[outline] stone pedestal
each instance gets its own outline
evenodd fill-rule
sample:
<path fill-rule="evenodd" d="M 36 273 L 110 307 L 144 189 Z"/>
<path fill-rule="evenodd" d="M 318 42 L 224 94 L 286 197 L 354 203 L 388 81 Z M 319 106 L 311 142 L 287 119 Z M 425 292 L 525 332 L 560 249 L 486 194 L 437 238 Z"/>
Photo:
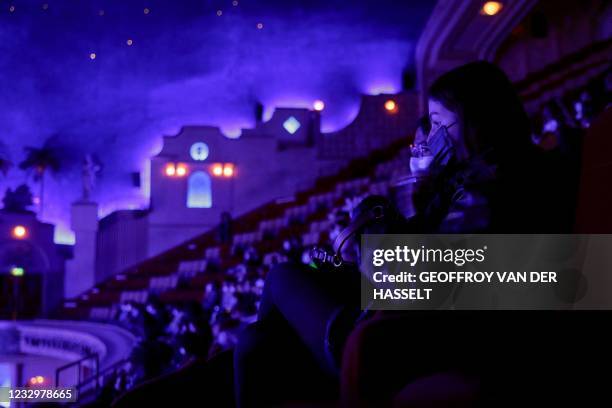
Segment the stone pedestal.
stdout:
<path fill-rule="evenodd" d="M 64 290 L 65 298 L 71 298 L 77 296 L 92 287 L 95 283 L 95 269 L 96 247 L 98 224 L 98 204 L 93 202 L 83 201 L 78 201 L 72 204 L 71 213 L 71 227 L 75 234 L 74 256 L 73 259 L 67 262 Z"/>

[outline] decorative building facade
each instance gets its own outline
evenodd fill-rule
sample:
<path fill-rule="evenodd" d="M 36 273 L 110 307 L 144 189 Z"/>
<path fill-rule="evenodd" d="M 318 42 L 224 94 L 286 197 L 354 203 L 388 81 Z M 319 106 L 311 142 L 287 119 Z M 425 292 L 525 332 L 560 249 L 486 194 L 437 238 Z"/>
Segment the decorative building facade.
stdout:
<path fill-rule="evenodd" d="M 240 215 L 269 201 L 293 196 L 296 192 L 312 186 L 317 177 L 332 174 L 353 158 L 367 156 L 368 152 L 385 146 L 401 137 L 408 137 L 416 122 L 416 93 L 403 93 L 395 95 L 363 96 L 359 113 L 352 123 L 340 131 L 324 135 L 320 130 L 320 109 L 277 108 L 270 119 L 264 122 L 259 121 L 253 129 L 243 129 L 240 138 L 228 138 L 215 126 L 184 126 L 176 136 L 163 136 L 163 145 L 159 153 L 151 158 L 149 172 L 150 204 L 148 210 L 123 210 L 117 211 L 100 220 L 96 236 L 95 267 L 90 273 L 96 283 L 133 265 L 190 239 L 218 225 L 222 214 Z M 74 226 L 77 243 L 79 239 L 78 227 Z"/>

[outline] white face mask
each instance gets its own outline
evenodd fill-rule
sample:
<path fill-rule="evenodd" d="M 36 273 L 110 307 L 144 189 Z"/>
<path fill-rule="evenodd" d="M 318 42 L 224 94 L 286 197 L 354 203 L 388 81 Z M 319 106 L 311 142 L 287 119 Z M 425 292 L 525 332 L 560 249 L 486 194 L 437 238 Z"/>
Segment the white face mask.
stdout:
<path fill-rule="evenodd" d="M 556 120 L 552 119 L 551 119 L 544 124 L 543 129 L 543 133 L 552 133 L 556 132 L 558 128 L 558 124 Z"/>
<path fill-rule="evenodd" d="M 433 159 L 432 154 L 427 156 L 417 157 L 411 157 L 409 163 L 410 169 L 412 174 L 416 174 L 426 172 L 431 163 Z"/>

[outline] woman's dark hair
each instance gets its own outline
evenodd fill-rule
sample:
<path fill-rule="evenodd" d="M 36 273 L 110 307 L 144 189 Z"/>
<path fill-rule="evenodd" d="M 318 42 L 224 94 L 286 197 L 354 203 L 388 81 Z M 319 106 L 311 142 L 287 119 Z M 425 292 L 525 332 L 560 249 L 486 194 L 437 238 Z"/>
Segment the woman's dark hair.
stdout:
<path fill-rule="evenodd" d="M 473 154 L 477 154 L 491 151 L 499 164 L 507 163 L 521 155 L 532 150 L 529 120 L 517 93 L 512 84 L 500 68 L 489 62 L 480 61 L 463 65 L 440 76 L 429 88 L 429 98 L 439 102 L 458 116 L 468 150 Z"/>

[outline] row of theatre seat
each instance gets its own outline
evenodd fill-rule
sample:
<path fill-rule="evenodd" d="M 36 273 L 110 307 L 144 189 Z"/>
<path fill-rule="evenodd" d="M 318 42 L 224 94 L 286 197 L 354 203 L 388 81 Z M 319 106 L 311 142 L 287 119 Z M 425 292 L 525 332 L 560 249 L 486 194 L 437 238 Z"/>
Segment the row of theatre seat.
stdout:
<path fill-rule="evenodd" d="M 610 53 L 612 53 L 612 39 L 606 39 L 592 44 L 555 62 L 515 83 L 516 87 L 520 94 L 527 111 L 531 113 L 537 112 L 546 102 L 572 93 L 584 87 L 589 81 L 610 69 Z"/>
<path fill-rule="evenodd" d="M 115 316 L 119 305 L 126 302 L 144 303 L 151 294 L 157 295 L 162 302 L 173 303 L 192 301 L 201 302 L 206 285 L 214 282 L 221 283 L 228 279 L 227 270 L 243 261 L 235 254 L 237 248 L 253 247 L 260 255 L 266 269 L 274 262 L 286 259 L 282 253 L 282 240 L 292 237 L 300 237 L 303 246 L 307 247 L 328 241 L 328 232 L 331 225 L 328 215 L 344 205 L 346 198 L 375 194 L 388 195 L 390 181 L 398 174 L 408 170 L 409 139 L 405 138 L 380 151 L 376 151 L 367 159 L 354 160 L 336 176 L 319 178 L 312 189 L 296 193 L 293 197 L 268 203 L 234 220 L 232 244 L 219 244 L 216 228 L 210 231 L 108 279 L 77 298 L 65 301 L 62 313 L 63 318 L 110 320 Z M 217 264 L 216 272 L 212 272 L 207 268 L 210 262 Z"/>

